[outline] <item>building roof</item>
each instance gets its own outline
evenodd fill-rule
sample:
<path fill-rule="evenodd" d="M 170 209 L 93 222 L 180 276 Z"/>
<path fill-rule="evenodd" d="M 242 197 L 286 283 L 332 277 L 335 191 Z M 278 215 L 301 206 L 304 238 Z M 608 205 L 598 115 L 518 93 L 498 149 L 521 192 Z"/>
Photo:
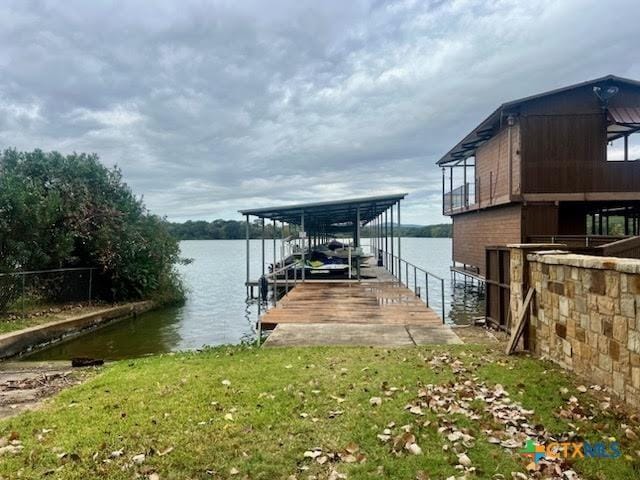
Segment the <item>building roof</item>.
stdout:
<path fill-rule="evenodd" d="M 328 232 L 342 230 L 346 227 L 357 223 L 358 208 L 360 212 L 360 219 L 362 226 L 373 220 L 406 197 L 406 192 L 392 195 L 377 196 L 300 204 L 295 204 L 280 206 L 241 210 L 239 212 L 244 215 L 279 221 L 301 226 L 302 220 L 302 214 L 304 213 L 305 230 L 309 232 L 316 232 L 323 231 Z"/>
<path fill-rule="evenodd" d="M 516 109 L 523 104 L 530 101 L 600 83 L 615 82 L 640 87 L 640 81 L 625 78 L 612 75 L 608 75 L 603 77 L 556 89 L 504 103 L 502 104 L 448 152 L 437 162 L 437 166 L 443 166 L 454 165 L 475 154 L 476 149 L 490 138 L 497 132 L 496 127 L 500 125 L 504 114 L 508 114 Z"/>

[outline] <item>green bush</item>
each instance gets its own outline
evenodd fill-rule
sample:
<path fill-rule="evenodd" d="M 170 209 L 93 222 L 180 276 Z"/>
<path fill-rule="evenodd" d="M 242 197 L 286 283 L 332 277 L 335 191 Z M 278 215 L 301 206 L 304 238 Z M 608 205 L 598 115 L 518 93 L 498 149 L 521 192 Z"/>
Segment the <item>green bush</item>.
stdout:
<path fill-rule="evenodd" d="M 169 234 L 165 220 L 148 212 L 141 199 L 136 197 L 123 181 L 121 172 L 118 168 L 109 169 L 102 165 L 96 154 L 77 154 L 65 155 L 55 152 L 5 150 L 0 156 L 0 272 L 75 267 L 96 267 L 95 294 L 109 301 L 149 298 L 170 302 L 184 299 L 184 291 L 175 267 L 179 259 L 179 243 Z"/>

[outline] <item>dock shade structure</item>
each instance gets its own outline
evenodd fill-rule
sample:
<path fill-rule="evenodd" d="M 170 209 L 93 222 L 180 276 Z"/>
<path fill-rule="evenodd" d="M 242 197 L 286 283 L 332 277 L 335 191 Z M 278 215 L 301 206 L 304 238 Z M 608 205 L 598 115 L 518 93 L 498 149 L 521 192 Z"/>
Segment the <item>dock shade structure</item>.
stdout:
<path fill-rule="evenodd" d="M 281 227 L 286 224 L 296 226 L 300 233 L 300 237 L 307 247 L 327 241 L 333 236 L 346 233 L 352 235 L 354 246 L 361 246 L 362 227 L 367 226 L 368 237 L 372 238 L 376 249 L 386 251 L 385 245 L 397 245 L 397 258 L 401 259 L 401 244 L 399 235 L 394 243 L 393 234 L 393 211 L 397 210 L 397 227 L 400 227 L 400 202 L 406 197 L 406 193 L 300 204 L 296 204 L 241 210 L 240 213 L 246 217 L 246 236 L 247 242 L 246 257 L 246 280 L 248 286 L 251 280 L 249 238 L 250 240 L 250 217 L 260 218 L 263 226 L 266 219 L 272 221 L 274 226 L 280 221 Z M 262 268 L 261 275 L 264 276 L 265 259 L 264 255 L 264 227 L 262 233 Z M 389 209 L 391 213 L 391 226 L 385 221 Z M 302 278 L 304 281 L 304 268 L 302 268 Z M 387 241 L 390 232 L 391 240 Z M 395 271 L 396 267 L 388 266 Z"/>

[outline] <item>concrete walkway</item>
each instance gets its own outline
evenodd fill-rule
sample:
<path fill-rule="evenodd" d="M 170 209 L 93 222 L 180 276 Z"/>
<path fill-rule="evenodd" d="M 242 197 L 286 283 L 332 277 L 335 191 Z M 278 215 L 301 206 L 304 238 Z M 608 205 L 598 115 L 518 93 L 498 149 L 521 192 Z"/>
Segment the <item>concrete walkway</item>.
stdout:
<path fill-rule="evenodd" d="M 264 346 L 269 347 L 304 346 L 326 346 L 331 345 L 350 346 L 375 346 L 396 347 L 435 344 L 459 344 L 463 343 L 450 327 L 439 325 L 410 325 L 335 323 L 314 323 L 300 324 L 290 323 L 278 325 L 265 341 Z"/>

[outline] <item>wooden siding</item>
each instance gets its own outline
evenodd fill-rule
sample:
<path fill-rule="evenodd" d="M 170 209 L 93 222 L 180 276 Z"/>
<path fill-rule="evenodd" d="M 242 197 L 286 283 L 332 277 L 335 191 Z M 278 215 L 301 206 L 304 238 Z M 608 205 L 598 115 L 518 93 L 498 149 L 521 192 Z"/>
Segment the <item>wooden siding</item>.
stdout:
<path fill-rule="evenodd" d="M 521 242 L 521 209 L 520 204 L 501 207 L 496 207 L 475 212 L 471 212 L 453 216 L 453 261 L 477 267 L 481 275 L 485 275 L 485 250 L 487 246 Z"/>
<path fill-rule="evenodd" d="M 529 204 L 523 207 L 522 216 L 522 237 L 523 241 L 532 236 L 549 236 L 558 234 L 559 222 L 558 206 L 551 204 Z"/>
<path fill-rule="evenodd" d="M 640 162 L 606 162 L 606 142 L 604 116 L 601 114 L 555 116 L 545 115 L 526 116 L 521 118 L 523 133 L 523 194 L 546 193 L 632 192 L 640 190 Z"/>
<path fill-rule="evenodd" d="M 476 150 L 475 163 L 476 189 L 479 194 L 479 202 L 482 207 L 509 202 L 511 198 L 509 191 L 509 127 L 505 127 Z M 511 164 L 512 178 L 512 188 L 518 194 L 520 190 L 520 131 L 519 124 L 517 123 L 511 127 L 511 142 L 512 160 Z"/>

